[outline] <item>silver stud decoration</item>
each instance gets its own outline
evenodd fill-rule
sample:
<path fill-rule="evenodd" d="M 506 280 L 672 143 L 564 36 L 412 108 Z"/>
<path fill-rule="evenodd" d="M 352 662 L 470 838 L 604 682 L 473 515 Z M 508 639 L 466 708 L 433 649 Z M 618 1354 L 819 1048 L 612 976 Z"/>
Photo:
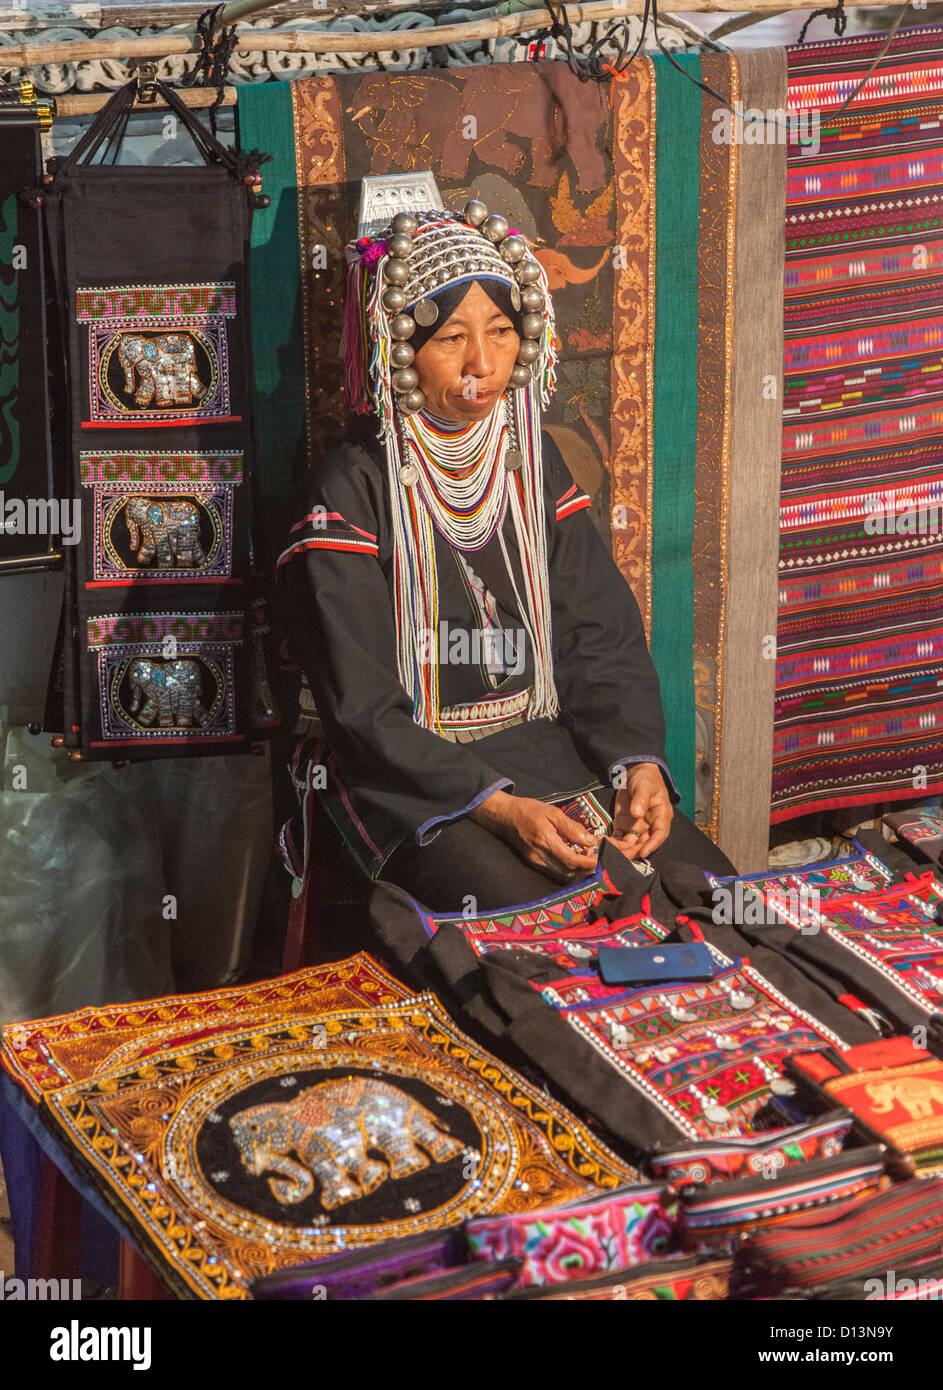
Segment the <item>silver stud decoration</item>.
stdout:
<path fill-rule="evenodd" d="M 413 243 L 412 238 L 404 233 L 396 233 L 386 241 L 388 254 L 392 257 L 407 260 L 413 253 Z"/>
<path fill-rule="evenodd" d="M 407 413 L 414 413 L 421 410 L 427 401 L 424 394 L 420 389 L 414 389 L 409 392 L 398 401 L 399 407 Z"/>
<path fill-rule="evenodd" d="M 518 364 L 514 366 L 510 376 L 509 383 L 512 387 L 521 388 L 527 386 L 533 379 L 533 374 L 530 366 Z"/>
<path fill-rule="evenodd" d="M 415 352 L 412 346 L 407 342 L 400 341 L 393 344 L 390 353 L 390 360 L 393 368 L 405 368 L 411 366 L 415 357 Z"/>
<path fill-rule="evenodd" d="M 488 215 L 488 210 L 485 204 L 479 200 L 475 199 L 471 199 L 464 205 L 463 214 L 465 221 L 471 225 L 476 227 L 480 226 Z"/>
<path fill-rule="evenodd" d="M 392 230 L 395 234 L 403 234 L 412 237 L 418 229 L 418 219 L 410 213 L 399 213 L 394 216 L 391 224 Z"/>
<path fill-rule="evenodd" d="M 530 366 L 540 357 L 540 349 L 538 344 L 532 339 L 522 339 L 517 355 L 516 362 L 521 365 Z"/>
<path fill-rule="evenodd" d="M 524 258 L 527 252 L 527 247 L 523 237 L 509 234 L 502 242 L 499 249 L 502 258 L 511 264 L 516 264 Z"/>
<path fill-rule="evenodd" d="M 392 313 L 399 313 L 406 307 L 407 299 L 403 290 L 392 285 L 391 287 L 385 290 L 383 296 L 383 303 L 385 308 Z"/>
<path fill-rule="evenodd" d="M 520 292 L 521 303 L 524 310 L 528 312 L 533 312 L 542 310 L 545 303 L 543 292 L 535 286 L 526 286 Z"/>
<path fill-rule="evenodd" d="M 413 367 L 406 367 L 393 373 L 391 380 L 394 389 L 398 392 L 410 392 L 418 386 L 419 379 L 418 374 Z"/>
<path fill-rule="evenodd" d="M 385 276 L 388 284 L 396 286 L 404 286 L 409 278 L 409 269 L 407 264 L 403 259 L 391 258 L 386 262 Z"/>
<path fill-rule="evenodd" d="M 521 333 L 524 338 L 536 339 L 541 335 L 544 325 L 544 321 L 542 315 L 534 312 L 524 314 L 521 320 Z"/>
<path fill-rule="evenodd" d="M 392 337 L 397 340 L 405 340 L 413 336 L 416 327 L 414 319 L 407 314 L 399 313 L 394 316 L 390 323 L 390 332 Z"/>
<path fill-rule="evenodd" d="M 524 285 L 529 285 L 535 283 L 540 277 L 540 266 L 536 259 L 532 257 L 528 257 L 519 267 L 517 271 L 517 278 Z"/>
<path fill-rule="evenodd" d="M 499 214 L 490 214 L 481 225 L 481 230 L 488 239 L 495 243 L 502 242 L 509 234 L 509 224 L 507 218 Z"/>

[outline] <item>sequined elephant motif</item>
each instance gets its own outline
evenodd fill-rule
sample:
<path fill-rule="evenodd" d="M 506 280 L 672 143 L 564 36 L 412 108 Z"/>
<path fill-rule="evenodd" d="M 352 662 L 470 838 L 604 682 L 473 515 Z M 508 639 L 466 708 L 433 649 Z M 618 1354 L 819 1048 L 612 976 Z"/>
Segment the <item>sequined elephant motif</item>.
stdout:
<path fill-rule="evenodd" d="M 896 1080 L 890 1079 L 869 1084 L 865 1089 L 872 1100 L 875 1113 L 887 1114 L 898 1104 L 909 1113 L 912 1120 L 928 1118 L 943 1109 L 943 1083 L 927 1078 L 909 1077 Z"/>
<path fill-rule="evenodd" d="M 133 692 L 128 709 L 144 725 L 153 726 L 156 717 L 159 728 L 188 727 L 205 724 L 209 718 L 209 713 L 202 703 L 202 689 L 199 664 L 189 659 L 164 660 L 138 659 L 131 662 L 127 674 Z"/>
<path fill-rule="evenodd" d="M 125 515 L 132 547 L 137 551 L 137 563 L 148 564 L 156 557 L 159 570 L 176 566 L 191 568 L 201 565 L 205 558 L 199 539 L 199 511 L 195 504 L 182 499 L 162 500 L 138 496 L 129 498 L 124 505 Z"/>
<path fill-rule="evenodd" d="M 254 1176 L 271 1169 L 283 1176 L 268 1179 L 273 1195 L 284 1204 L 302 1202 L 313 1190 L 315 1177 L 321 1186 L 321 1206 L 328 1211 L 371 1193 L 388 1178 L 406 1177 L 428 1167 L 427 1152 L 435 1162 L 446 1162 L 463 1151 L 463 1145 L 441 1130 L 437 1120 L 426 1108 L 399 1089 L 375 1079 L 352 1077 L 307 1088 L 290 1101 L 256 1106 L 231 1117 L 230 1123 L 245 1167 Z M 371 1152 L 383 1155 L 382 1163 Z"/>
<path fill-rule="evenodd" d="M 136 405 L 145 407 L 154 402 L 158 408 L 199 403 L 207 391 L 197 373 L 194 341 L 188 334 L 123 334 L 118 347 L 118 356 L 125 373 L 125 390 L 133 394 Z"/>

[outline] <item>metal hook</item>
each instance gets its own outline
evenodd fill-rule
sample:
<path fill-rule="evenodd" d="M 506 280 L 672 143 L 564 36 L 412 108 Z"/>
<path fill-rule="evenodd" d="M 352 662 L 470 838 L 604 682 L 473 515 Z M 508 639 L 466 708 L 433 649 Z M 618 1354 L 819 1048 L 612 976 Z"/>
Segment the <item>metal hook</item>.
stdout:
<path fill-rule="evenodd" d="M 129 74 L 136 73 L 136 82 L 137 86 L 136 99 L 140 104 L 154 104 L 157 99 L 156 83 L 157 77 L 157 64 L 153 62 L 133 59 L 127 63 L 127 70 Z"/>

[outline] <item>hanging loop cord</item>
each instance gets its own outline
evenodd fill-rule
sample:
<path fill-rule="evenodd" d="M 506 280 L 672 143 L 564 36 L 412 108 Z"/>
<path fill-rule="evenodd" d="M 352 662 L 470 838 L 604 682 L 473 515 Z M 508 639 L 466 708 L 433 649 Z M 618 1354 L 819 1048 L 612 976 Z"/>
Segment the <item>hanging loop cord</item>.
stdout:
<path fill-rule="evenodd" d="M 238 42 L 235 25 L 217 29 L 218 18 L 226 5 L 218 4 L 203 12 L 197 21 L 196 32 L 201 44 L 201 49 L 194 69 L 180 84 L 186 87 L 193 87 L 198 83 L 204 87 L 216 87 L 217 98 L 209 109 L 210 123 L 213 134 L 217 133 L 216 114 L 223 101 L 225 84 L 233 54 Z"/>

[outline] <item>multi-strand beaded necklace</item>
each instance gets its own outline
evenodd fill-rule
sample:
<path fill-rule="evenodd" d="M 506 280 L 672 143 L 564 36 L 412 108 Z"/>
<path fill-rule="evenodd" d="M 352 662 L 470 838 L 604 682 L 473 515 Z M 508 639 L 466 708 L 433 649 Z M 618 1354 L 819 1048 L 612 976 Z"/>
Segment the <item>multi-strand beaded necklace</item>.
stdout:
<path fill-rule="evenodd" d="M 520 615 L 533 648 L 535 679 L 526 717 L 551 716 L 559 709 L 552 671 L 549 585 L 539 423 L 532 391 L 515 391 L 513 408 L 504 394 L 487 417 L 456 430 L 421 413 L 398 415 L 400 436 L 387 436 L 387 455 L 393 531 L 398 674 L 413 700 L 416 721 L 439 732 L 438 593 L 434 530 L 458 551 L 477 551 L 497 535 Z M 503 521 L 510 510 L 524 584 L 523 603 L 503 535 Z"/>

